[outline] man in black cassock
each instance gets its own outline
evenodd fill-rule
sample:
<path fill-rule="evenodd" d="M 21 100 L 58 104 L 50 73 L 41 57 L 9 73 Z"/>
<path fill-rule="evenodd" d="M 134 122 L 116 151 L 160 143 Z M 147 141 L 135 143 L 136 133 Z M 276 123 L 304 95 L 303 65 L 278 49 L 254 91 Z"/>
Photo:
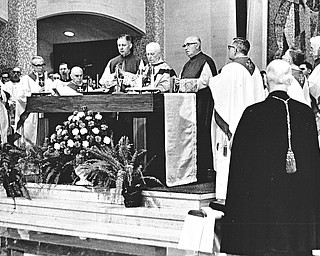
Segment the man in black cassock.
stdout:
<path fill-rule="evenodd" d="M 197 145 L 197 180 L 202 183 L 207 181 L 207 173 L 208 169 L 213 169 L 213 161 L 211 141 L 211 120 L 214 102 L 208 85 L 209 83 L 209 79 L 217 74 L 216 66 L 214 60 L 209 56 L 203 53 L 202 51 L 200 38 L 195 36 L 191 36 L 186 38 L 182 47 L 183 47 L 189 59 L 184 65 L 179 77 L 182 79 L 197 79 L 197 84 L 199 89 L 197 93 Z"/>
<path fill-rule="evenodd" d="M 248 107 L 243 114 L 236 131 L 232 146 L 228 189 L 225 208 L 225 216 L 222 220 L 221 252 L 239 255 L 274 255 L 299 256 L 312 255 L 312 249 L 320 248 L 319 244 L 320 236 L 317 237 L 320 187 L 320 153 L 317 138 L 316 124 L 312 110 L 306 105 L 288 97 L 287 88 L 291 84 L 292 76 L 290 66 L 282 60 L 273 60 L 267 68 L 267 74 L 269 94 L 266 100 Z M 288 151 L 291 146 L 294 156 L 294 160 Z"/>

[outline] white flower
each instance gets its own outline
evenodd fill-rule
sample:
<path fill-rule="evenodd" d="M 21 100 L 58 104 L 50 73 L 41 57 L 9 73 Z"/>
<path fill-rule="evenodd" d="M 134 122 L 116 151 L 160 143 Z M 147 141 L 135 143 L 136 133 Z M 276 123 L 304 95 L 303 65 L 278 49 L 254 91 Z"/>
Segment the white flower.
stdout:
<path fill-rule="evenodd" d="M 72 134 L 75 136 L 79 134 L 79 129 L 78 128 L 75 128 L 72 130 Z"/>
<path fill-rule="evenodd" d="M 92 118 L 92 116 L 86 116 L 85 119 L 86 120 L 90 121 Z"/>
<path fill-rule="evenodd" d="M 71 114 L 68 118 L 68 121 L 72 121 L 74 116 L 72 115 Z"/>
<path fill-rule="evenodd" d="M 68 132 L 66 129 L 62 131 L 62 135 L 66 135 Z"/>
<path fill-rule="evenodd" d="M 92 132 L 95 134 L 99 134 L 99 129 L 96 127 L 92 129 Z"/>
<path fill-rule="evenodd" d="M 85 141 L 82 142 L 82 146 L 85 148 L 89 147 L 89 142 L 85 140 Z"/>
<path fill-rule="evenodd" d="M 67 146 L 69 147 L 73 147 L 74 145 L 74 141 L 70 139 L 67 141 Z"/>
<path fill-rule="evenodd" d="M 85 113 L 81 111 L 82 112 L 78 112 L 77 116 L 80 118 L 84 117 L 85 115 Z"/>
<path fill-rule="evenodd" d="M 54 145 L 54 149 L 59 150 L 60 148 L 60 144 L 59 143 L 55 143 Z"/>
<path fill-rule="evenodd" d="M 62 129 L 58 129 L 57 131 L 57 135 L 61 135 L 63 130 Z"/>
<path fill-rule="evenodd" d="M 102 119 L 102 115 L 99 113 L 98 112 L 95 116 L 95 119 L 100 120 Z"/>
<path fill-rule="evenodd" d="M 80 130 L 80 134 L 83 135 L 87 133 L 88 132 L 87 128 L 81 128 Z"/>
<path fill-rule="evenodd" d="M 61 128 L 62 130 L 62 126 L 61 125 L 57 125 L 56 127 L 56 131 L 60 130 Z"/>
<path fill-rule="evenodd" d="M 79 121 L 80 117 L 79 119 L 79 116 L 73 116 L 73 121 Z"/>
<path fill-rule="evenodd" d="M 112 143 L 111 142 L 111 141 L 110 137 L 106 136 L 105 136 L 103 140 L 103 143 L 108 144 Z"/>
<path fill-rule="evenodd" d="M 53 142 L 56 140 L 56 134 L 52 134 L 50 138 L 50 141 Z"/>

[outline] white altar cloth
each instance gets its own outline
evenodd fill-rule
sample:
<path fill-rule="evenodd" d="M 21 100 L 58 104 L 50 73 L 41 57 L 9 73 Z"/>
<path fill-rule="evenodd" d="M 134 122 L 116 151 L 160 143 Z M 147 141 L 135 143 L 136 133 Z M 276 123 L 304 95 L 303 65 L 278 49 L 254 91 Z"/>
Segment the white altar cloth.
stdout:
<path fill-rule="evenodd" d="M 197 181 L 196 175 L 197 171 L 197 142 L 196 137 L 197 133 L 196 116 L 196 93 L 164 93 L 165 117 L 165 151 L 166 173 L 166 183 L 168 187 L 192 183 Z"/>

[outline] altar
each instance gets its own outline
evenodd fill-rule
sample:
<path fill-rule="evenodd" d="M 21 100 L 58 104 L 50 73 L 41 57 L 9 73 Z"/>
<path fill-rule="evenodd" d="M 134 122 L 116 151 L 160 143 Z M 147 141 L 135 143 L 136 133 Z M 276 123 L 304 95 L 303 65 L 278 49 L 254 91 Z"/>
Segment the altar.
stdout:
<path fill-rule="evenodd" d="M 27 98 L 26 114 L 33 112 L 46 114 L 59 113 L 71 113 L 76 110 L 81 110 L 81 107 L 86 106 L 90 111 L 105 113 L 113 113 L 127 115 L 132 121 L 132 141 L 135 148 L 147 150 L 147 155 L 146 164 L 152 157 L 153 159 L 148 167 L 148 174 L 159 178 L 162 182 L 168 186 L 182 185 L 196 182 L 196 174 L 197 170 L 196 155 L 196 94 L 152 94 L 94 94 L 74 96 L 32 96 Z M 50 117 L 39 121 L 39 134 L 38 139 L 41 143 L 49 135 Z"/>
<path fill-rule="evenodd" d="M 190 252 L 178 247 L 186 216 L 190 210 L 198 210 L 208 206 L 215 196 L 213 182 L 198 184 L 193 183 L 196 178 L 196 101 L 195 94 L 121 94 L 117 95 L 87 95 L 71 97 L 41 96 L 33 96 L 27 99 L 26 115 L 32 112 L 40 113 L 39 116 L 48 113 L 70 113 L 84 106 L 95 112 L 108 113 L 112 112 L 129 114 L 133 120 L 134 145 L 148 150 L 148 159 L 155 154 L 159 154 L 151 166 L 153 172 L 160 171 L 165 175 L 166 186 L 150 188 L 142 191 L 143 198 L 142 207 L 128 208 L 110 201 L 108 193 L 98 193 L 89 187 L 69 185 L 56 185 L 31 183 L 27 185 L 32 200 L 27 200 L 22 197 L 16 199 L 15 210 L 12 211 L 12 199 L 5 196 L 5 192 L 0 188 L 0 220 L 1 243 L 11 252 L 24 252 L 38 255 L 48 253 L 56 255 L 63 255 L 75 253 L 90 255 L 104 255 L 109 254 L 121 256 L 125 255 L 140 256 L 183 256 Z M 50 119 L 43 118 L 41 125 L 42 132 L 47 136 Z"/>

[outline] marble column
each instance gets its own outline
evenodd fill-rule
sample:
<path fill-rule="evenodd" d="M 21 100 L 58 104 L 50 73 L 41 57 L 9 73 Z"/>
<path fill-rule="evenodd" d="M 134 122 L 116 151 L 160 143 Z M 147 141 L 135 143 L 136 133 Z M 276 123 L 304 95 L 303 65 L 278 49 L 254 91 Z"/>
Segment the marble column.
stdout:
<path fill-rule="evenodd" d="M 1 69 L 10 69 L 16 66 L 21 67 L 23 75 L 30 72 L 31 68 L 30 60 L 37 52 L 37 19 L 36 0 L 8 0 L 8 22 L 0 28 L 0 44 L 1 52 L 0 57 Z"/>
<path fill-rule="evenodd" d="M 135 53 L 141 57 L 145 58 L 145 47 L 148 43 L 153 41 L 159 43 L 161 47 L 163 55 L 164 43 L 164 0 L 145 0 L 145 4 L 146 8 L 145 11 L 146 33 L 142 38 L 136 40 L 135 44 L 136 46 Z"/>

